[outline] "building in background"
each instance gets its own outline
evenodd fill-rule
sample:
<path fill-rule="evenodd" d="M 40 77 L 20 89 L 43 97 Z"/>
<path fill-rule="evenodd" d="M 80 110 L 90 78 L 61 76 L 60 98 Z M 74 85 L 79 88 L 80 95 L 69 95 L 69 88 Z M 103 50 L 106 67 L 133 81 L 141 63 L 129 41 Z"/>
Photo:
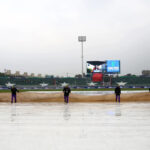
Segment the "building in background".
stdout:
<path fill-rule="evenodd" d="M 150 77 L 150 70 L 143 70 L 142 72 L 142 76 L 145 76 Z"/>
<path fill-rule="evenodd" d="M 20 76 L 20 71 L 16 71 L 17 72 L 13 75 L 17 76 Z"/>
<path fill-rule="evenodd" d="M 31 77 L 35 77 L 34 73 L 31 73 L 30 77 L 31 75 Z"/>
<path fill-rule="evenodd" d="M 5 69 L 4 72 L 6 75 L 11 75 L 11 70 L 9 70 Z"/>
<path fill-rule="evenodd" d="M 42 74 L 38 74 L 37 77 L 42 77 Z"/>
<path fill-rule="evenodd" d="M 28 77 L 28 73 L 26 72 L 24 72 L 23 76 L 26 77 Z"/>

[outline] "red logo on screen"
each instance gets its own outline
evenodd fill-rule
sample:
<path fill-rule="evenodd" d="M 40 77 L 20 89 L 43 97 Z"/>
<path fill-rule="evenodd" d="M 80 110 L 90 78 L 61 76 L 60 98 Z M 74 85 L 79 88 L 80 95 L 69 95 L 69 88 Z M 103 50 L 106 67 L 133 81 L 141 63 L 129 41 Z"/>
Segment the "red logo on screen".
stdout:
<path fill-rule="evenodd" d="M 95 82 L 101 82 L 103 77 L 102 73 L 93 73 L 92 77 L 92 81 Z"/>

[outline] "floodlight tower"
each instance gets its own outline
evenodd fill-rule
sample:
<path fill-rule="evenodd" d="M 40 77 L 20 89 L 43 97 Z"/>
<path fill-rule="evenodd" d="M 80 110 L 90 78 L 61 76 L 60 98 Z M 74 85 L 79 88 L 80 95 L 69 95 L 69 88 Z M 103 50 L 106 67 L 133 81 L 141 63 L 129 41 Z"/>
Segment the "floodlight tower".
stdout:
<path fill-rule="evenodd" d="M 86 40 L 86 36 L 78 36 L 78 41 L 81 42 L 81 54 L 82 68 L 82 78 L 83 76 L 83 69 L 84 71 L 83 66 L 83 57 L 84 59 L 83 54 L 83 42 L 87 41 Z"/>

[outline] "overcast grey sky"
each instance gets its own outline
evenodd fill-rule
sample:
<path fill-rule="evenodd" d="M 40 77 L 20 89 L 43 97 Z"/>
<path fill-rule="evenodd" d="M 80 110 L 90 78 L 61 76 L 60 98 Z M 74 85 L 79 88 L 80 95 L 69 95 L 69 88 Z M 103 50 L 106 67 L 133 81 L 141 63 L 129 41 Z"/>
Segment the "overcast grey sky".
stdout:
<path fill-rule="evenodd" d="M 142 69 L 150 69 L 150 0 L 0 0 L 0 72 L 4 72 L 4 69 L 11 69 L 13 73 L 18 70 L 22 72 L 49 74 L 60 75 L 60 76 L 64 75 L 68 72 L 70 76 L 81 73 L 81 45 L 78 41 L 78 35 L 86 35 L 88 40 L 84 44 L 84 69 L 86 72 L 86 61 L 95 60 L 106 60 L 110 59 L 121 60 L 121 74 L 125 74 L 129 73 L 136 74 L 141 74 Z"/>

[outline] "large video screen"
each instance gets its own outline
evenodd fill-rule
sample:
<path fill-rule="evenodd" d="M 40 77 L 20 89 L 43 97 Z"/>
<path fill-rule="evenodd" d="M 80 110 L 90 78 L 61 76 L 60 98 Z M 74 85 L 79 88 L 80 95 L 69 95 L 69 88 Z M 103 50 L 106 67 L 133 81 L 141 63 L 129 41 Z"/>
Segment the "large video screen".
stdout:
<path fill-rule="evenodd" d="M 96 73 L 111 74 L 120 73 L 120 60 L 108 60 L 106 61 L 87 61 L 87 75 L 93 75 L 91 74 Z"/>
<path fill-rule="evenodd" d="M 101 65 L 93 65 L 89 63 L 87 63 L 87 73 L 98 73 L 103 72 L 103 66 Z"/>
<path fill-rule="evenodd" d="M 107 60 L 107 73 L 120 73 L 120 61 L 118 60 Z"/>

